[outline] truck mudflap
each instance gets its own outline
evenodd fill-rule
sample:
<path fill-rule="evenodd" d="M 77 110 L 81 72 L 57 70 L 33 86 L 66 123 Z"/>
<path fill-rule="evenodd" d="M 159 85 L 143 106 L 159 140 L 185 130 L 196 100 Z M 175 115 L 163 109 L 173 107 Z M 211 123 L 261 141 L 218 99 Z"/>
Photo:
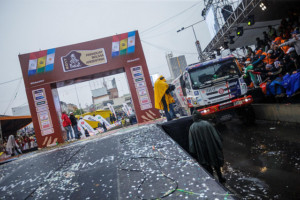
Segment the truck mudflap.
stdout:
<path fill-rule="evenodd" d="M 238 108 L 241 107 L 251 104 L 253 101 L 253 99 L 251 95 L 248 95 L 248 96 L 231 100 L 223 103 L 200 109 L 197 109 L 203 116 L 213 114 L 221 111 Z"/>

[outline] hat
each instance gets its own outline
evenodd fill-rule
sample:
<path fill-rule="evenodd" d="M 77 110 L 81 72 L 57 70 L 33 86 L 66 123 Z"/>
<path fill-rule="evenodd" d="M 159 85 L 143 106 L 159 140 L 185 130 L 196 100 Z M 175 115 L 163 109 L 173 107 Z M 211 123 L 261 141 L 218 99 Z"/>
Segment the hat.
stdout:
<path fill-rule="evenodd" d="M 279 68 L 280 63 L 281 65 L 280 61 L 275 61 L 274 64 L 275 68 Z"/>
<path fill-rule="evenodd" d="M 286 54 L 288 54 L 292 52 L 293 51 L 295 51 L 295 48 L 294 47 L 290 47 L 287 51 Z"/>
<path fill-rule="evenodd" d="M 262 52 L 262 50 L 257 50 L 256 55 L 259 54 L 263 53 Z"/>
<path fill-rule="evenodd" d="M 281 41 L 281 37 L 276 37 L 274 41 L 276 42 Z"/>
<path fill-rule="evenodd" d="M 72 113 L 74 112 L 70 112 L 70 115 L 74 114 Z"/>
<path fill-rule="evenodd" d="M 247 61 L 251 61 L 251 58 L 247 58 L 246 62 Z"/>
<path fill-rule="evenodd" d="M 271 49 L 266 52 L 269 54 L 273 54 L 273 49 L 272 51 Z"/>

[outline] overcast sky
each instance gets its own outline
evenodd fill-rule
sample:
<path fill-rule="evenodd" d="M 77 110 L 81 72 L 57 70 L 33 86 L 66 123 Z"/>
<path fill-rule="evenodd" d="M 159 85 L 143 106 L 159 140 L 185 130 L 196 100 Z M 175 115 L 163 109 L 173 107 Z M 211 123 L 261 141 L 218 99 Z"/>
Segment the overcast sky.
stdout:
<path fill-rule="evenodd" d="M 191 27 L 177 34 L 177 30 L 190 25 L 203 19 L 201 13 L 203 6 L 203 0 L 138 0 L 134 1 L 126 0 L 13 0 L 0 0 L 0 54 L 1 58 L 0 73 L 0 83 L 5 83 L 0 85 L 1 98 L 0 99 L 0 114 L 5 114 L 12 115 L 11 108 L 28 104 L 24 86 L 23 79 L 15 80 L 22 77 L 21 69 L 18 58 L 18 54 L 30 53 L 35 51 L 59 47 L 97 39 L 135 30 L 138 30 L 142 41 L 143 48 L 150 74 L 160 73 L 169 78 L 170 75 L 165 56 L 166 52 L 172 51 L 174 56 L 185 55 L 188 63 L 193 63 L 198 61 L 194 35 Z M 97 87 L 97 81 L 90 83 L 86 82 L 76 86 L 80 97 L 80 103 L 83 105 L 91 103 L 90 89 Z M 200 41 L 202 49 L 209 43 L 210 37 L 206 23 L 205 22 L 195 25 L 196 36 Z M 73 97 L 75 90 L 75 86 L 71 86 L 59 89 L 60 99 L 69 103 L 79 104 Z M 124 83 L 125 79 L 125 75 L 118 75 L 118 79 L 117 84 L 121 94 L 128 93 L 128 88 Z"/>

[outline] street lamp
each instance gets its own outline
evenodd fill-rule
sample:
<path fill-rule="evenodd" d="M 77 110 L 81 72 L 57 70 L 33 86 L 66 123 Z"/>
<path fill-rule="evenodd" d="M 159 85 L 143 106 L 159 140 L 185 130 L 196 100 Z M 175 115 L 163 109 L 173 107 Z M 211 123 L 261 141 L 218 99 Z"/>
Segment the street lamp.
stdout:
<path fill-rule="evenodd" d="M 179 33 L 179 32 L 191 27 L 193 30 L 194 36 L 196 41 L 195 43 L 199 57 L 200 61 L 203 62 L 204 62 L 204 59 L 202 51 L 200 44 L 200 43 L 197 38 L 195 33 L 194 26 L 195 25 L 205 20 L 200 20 L 202 21 L 199 21 L 191 25 L 186 27 L 182 27 L 181 29 L 177 30 L 177 33 Z"/>

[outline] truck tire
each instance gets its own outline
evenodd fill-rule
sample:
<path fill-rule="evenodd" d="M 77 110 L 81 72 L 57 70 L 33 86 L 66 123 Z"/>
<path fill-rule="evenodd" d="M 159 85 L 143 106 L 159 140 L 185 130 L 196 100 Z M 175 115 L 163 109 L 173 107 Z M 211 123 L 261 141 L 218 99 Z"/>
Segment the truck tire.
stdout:
<path fill-rule="evenodd" d="M 249 106 L 243 107 L 238 110 L 239 119 L 246 125 L 253 125 L 255 122 L 255 113 L 253 108 L 250 104 Z"/>
<path fill-rule="evenodd" d="M 190 114 L 192 115 L 194 110 L 196 109 L 193 107 L 191 107 L 190 110 Z"/>

